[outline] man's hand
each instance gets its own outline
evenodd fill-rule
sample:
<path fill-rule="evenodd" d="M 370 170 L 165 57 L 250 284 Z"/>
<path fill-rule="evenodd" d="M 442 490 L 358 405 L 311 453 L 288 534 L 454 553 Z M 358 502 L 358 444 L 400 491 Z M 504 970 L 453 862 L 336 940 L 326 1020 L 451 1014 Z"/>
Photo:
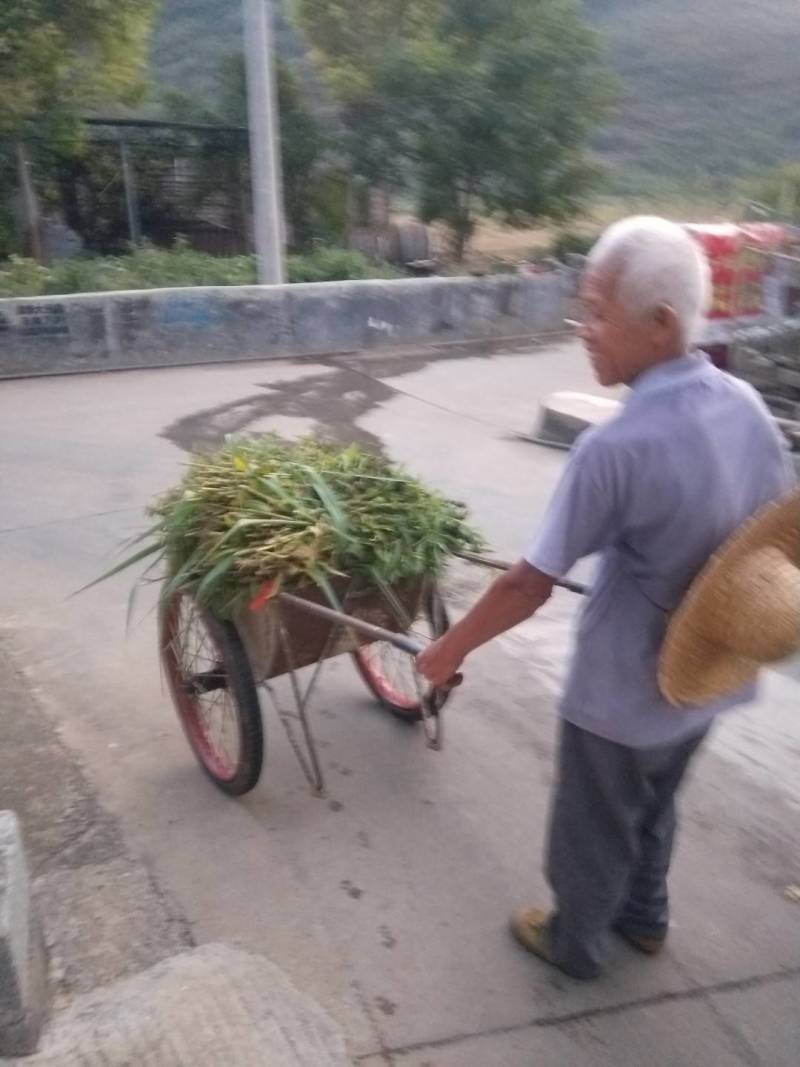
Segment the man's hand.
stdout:
<path fill-rule="evenodd" d="M 444 688 L 451 684 L 457 684 L 456 676 L 466 656 L 482 645 L 532 616 L 550 598 L 555 580 L 521 559 L 496 581 L 466 616 L 442 637 L 418 655 L 416 662 L 417 669 L 436 688 Z"/>
<path fill-rule="evenodd" d="M 429 646 L 417 656 L 416 663 L 417 669 L 430 683 L 435 688 L 446 688 L 449 683 L 453 683 L 464 658 L 453 646 L 453 642 L 447 634 Z"/>

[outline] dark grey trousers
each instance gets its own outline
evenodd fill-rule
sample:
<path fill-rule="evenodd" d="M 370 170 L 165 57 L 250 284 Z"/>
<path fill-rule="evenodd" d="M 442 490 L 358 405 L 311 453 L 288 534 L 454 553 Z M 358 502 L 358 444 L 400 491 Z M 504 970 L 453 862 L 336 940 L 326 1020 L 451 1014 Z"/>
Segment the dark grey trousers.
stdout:
<path fill-rule="evenodd" d="M 611 742 L 567 722 L 562 722 L 559 758 L 559 779 L 552 808 L 547 873 L 557 904 L 550 926 L 552 952 L 560 968 L 578 978 L 592 978 L 601 973 L 609 950 L 612 929 L 617 925 L 642 936 L 664 936 L 669 922 L 667 882 L 676 826 L 674 797 L 692 758 L 708 731 L 673 746 L 639 750 Z"/>

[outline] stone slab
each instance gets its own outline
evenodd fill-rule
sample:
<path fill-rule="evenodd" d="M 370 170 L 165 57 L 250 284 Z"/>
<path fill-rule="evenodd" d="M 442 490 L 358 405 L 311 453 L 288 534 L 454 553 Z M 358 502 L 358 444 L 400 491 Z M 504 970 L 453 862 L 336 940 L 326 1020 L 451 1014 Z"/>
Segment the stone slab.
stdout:
<path fill-rule="evenodd" d="M 329 1016 L 309 997 L 299 992 L 279 968 L 266 959 L 222 944 L 210 944 L 175 957 L 137 975 L 76 999 L 70 1008 L 55 1016 L 44 1035 L 40 1052 L 24 1060 L 10 1061 L 26 1067 L 219 1067 L 347 1067 L 351 1064 L 342 1033 Z"/>
<path fill-rule="evenodd" d="M 600 425 L 615 417 L 621 411 L 621 402 L 610 398 L 575 392 L 558 392 L 549 397 L 542 406 L 539 422 L 529 437 L 538 443 L 564 448 L 570 448 L 584 431 L 590 427 Z"/>

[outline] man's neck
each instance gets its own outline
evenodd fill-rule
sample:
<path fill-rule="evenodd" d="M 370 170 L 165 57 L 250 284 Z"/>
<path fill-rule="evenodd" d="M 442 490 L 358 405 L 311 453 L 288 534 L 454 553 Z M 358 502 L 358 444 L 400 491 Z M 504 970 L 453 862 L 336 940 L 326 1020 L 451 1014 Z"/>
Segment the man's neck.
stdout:
<path fill-rule="evenodd" d="M 676 362 L 691 355 L 691 350 L 687 347 L 683 347 L 675 351 L 671 351 L 670 354 L 660 354 L 647 362 L 645 366 L 641 367 L 634 377 L 627 383 L 629 387 L 633 387 L 639 379 L 646 375 L 651 371 L 661 366 Z"/>

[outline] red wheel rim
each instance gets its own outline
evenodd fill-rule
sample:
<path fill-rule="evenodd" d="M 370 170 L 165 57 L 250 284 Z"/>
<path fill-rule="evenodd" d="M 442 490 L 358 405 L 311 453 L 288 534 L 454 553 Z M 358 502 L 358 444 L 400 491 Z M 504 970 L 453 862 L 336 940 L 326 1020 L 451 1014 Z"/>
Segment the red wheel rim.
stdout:
<path fill-rule="evenodd" d="M 414 658 L 386 642 L 376 642 L 364 646 L 355 653 L 359 668 L 375 694 L 388 705 L 403 713 L 417 715 L 421 712 L 423 696 L 423 684 L 416 670 Z M 434 625 L 425 606 L 421 608 L 412 625 L 406 629 L 409 635 L 418 639 L 425 645 L 436 636 Z"/>
<path fill-rule="evenodd" d="M 191 687 L 192 677 L 200 673 L 217 669 L 224 661 L 223 653 L 204 615 L 187 593 L 177 593 L 165 608 L 161 633 L 161 652 L 175 707 L 190 744 L 200 760 L 212 776 L 221 781 L 230 781 L 235 778 L 240 761 L 241 745 L 238 711 L 235 698 L 227 687 L 206 693 L 193 692 Z M 235 753 L 231 751 L 228 742 L 231 735 L 235 736 Z"/>
<path fill-rule="evenodd" d="M 395 707 L 410 712 L 419 711 L 421 706 L 419 690 L 414 686 L 413 695 L 409 695 L 409 691 L 400 688 L 401 683 L 397 672 L 393 672 L 386 664 L 386 654 L 387 650 L 410 659 L 405 653 L 397 653 L 393 646 L 377 643 L 362 648 L 356 652 L 360 667 L 369 677 L 376 694 L 383 700 Z"/>

